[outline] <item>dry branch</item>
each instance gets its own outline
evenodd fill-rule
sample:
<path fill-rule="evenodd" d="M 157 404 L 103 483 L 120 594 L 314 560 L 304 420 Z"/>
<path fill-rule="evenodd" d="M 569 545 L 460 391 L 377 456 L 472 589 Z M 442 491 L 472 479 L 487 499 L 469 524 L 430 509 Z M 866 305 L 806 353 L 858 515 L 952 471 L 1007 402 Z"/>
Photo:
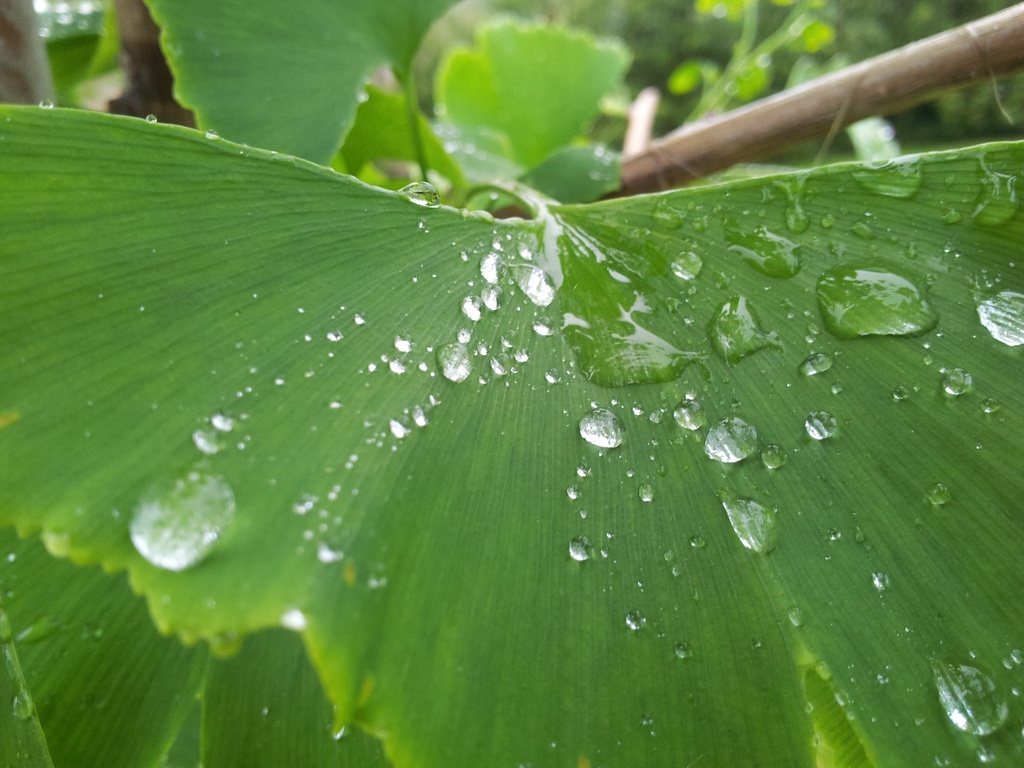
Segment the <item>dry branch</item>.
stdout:
<path fill-rule="evenodd" d="M 862 62 L 714 118 L 687 125 L 650 144 L 647 149 L 623 161 L 621 194 L 627 195 L 678 187 L 741 162 L 759 160 L 798 142 L 827 135 L 863 118 L 901 111 L 943 92 L 1024 71 L 1024 2 L 1003 11 Z"/>
<path fill-rule="evenodd" d="M 50 69 L 44 44 L 39 34 L 39 21 L 31 0 L 15 0 L 11 2 L 0 0 L 0 103 L 36 104 L 43 100 L 52 99 L 54 95 Z"/>

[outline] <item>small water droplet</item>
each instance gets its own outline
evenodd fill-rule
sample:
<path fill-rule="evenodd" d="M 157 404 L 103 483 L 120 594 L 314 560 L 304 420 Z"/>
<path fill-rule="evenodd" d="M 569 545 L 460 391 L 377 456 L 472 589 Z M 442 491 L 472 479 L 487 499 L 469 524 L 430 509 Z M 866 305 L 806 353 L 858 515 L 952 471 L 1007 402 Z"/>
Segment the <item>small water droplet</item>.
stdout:
<path fill-rule="evenodd" d="M 443 376 L 450 381 L 457 383 L 462 382 L 469 378 L 472 370 L 471 359 L 468 349 L 464 344 L 456 343 L 451 343 L 438 348 L 437 357 L 438 363 L 441 367 Z"/>
<path fill-rule="evenodd" d="M 980 321 L 993 338 L 1009 346 L 1019 346 L 1024 344 L 1024 294 L 1006 291 L 978 303 L 977 310 Z"/>
<path fill-rule="evenodd" d="M 803 614 L 800 608 L 796 606 L 794 606 L 789 609 L 788 614 L 789 619 L 792 625 L 798 628 L 802 626 L 804 622 Z"/>
<path fill-rule="evenodd" d="M 220 138 L 218 132 L 214 130 L 205 130 L 205 137 L 209 140 L 216 140 Z"/>
<path fill-rule="evenodd" d="M 675 644 L 673 650 L 676 658 L 681 659 L 691 658 L 692 654 L 692 651 L 689 643 L 680 641 Z"/>
<path fill-rule="evenodd" d="M 48 99 L 42 99 L 37 105 L 42 109 L 49 110 L 54 108 L 54 104 L 52 100 Z"/>
<path fill-rule="evenodd" d="M 572 559 L 580 562 L 588 560 L 592 556 L 593 550 L 591 543 L 588 537 L 584 536 L 577 536 L 570 540 L 569 545 L 569 554 Z"/>
<path fill-rule="evenodd" d="M 960 212 L 953 208 L 947 209 L 942 218 L 943 222 L 948 225 L 956 224 L 961 222 L 963 217 Z"/>
<path fill-rule="evenodd" d="M 145 119 L 147 123 L 156 123 L 158 122 L 158 118 L 153 114 L 150 114 L 146 115 Z"/>
<path fill-rule="evenodd" d="M 728 362 L 734 364 L 738 362 L 744 357 L 766 348 L 781 349 L 781 345 L 774 334 L 765 333 L 760 327 L 746 297 L 734 296 L 718 307 L 709 325 L 709 334 L 716 352 Z"/>
<path fill-rule="evenodd" d="M 555 290 L 547 273 L 538 267 L 530 265 L 517 265 L 512 268 L 516 283 L 533 304 L 540 307 L 547 307 L 554 301 Z"/>
<path fill-rule="evenodd" d="M 1004 725 L 1009 714 L 1006 702 L 998 693 L 994 681 L 988 676 L 973 666 L 944 663 L 934 663 L 933 668 L 935 682 L 941 704 L 951 722 L 960 730 L 979 736 L 991 734 Z"/>
<path fill-rule="evenodd" d="M 763 554 L 769 552 L 775 545 L 777 536 L 776 527 L 776 514 L 774 510 L 764 506 L 755 500 L 743 498 L 739 499 L 724 498 L 722 503 L 734 531 L 745 548 Z"/>
<path fill-rule="evenodd" d="M 235 508 L 233 492 L 225 480 L 218 476 L 194 470 L 184 479 L 178 481 L 168 493 L 152 493 L 141 501 L 136 509 L 130 525 L 131 540 L 140 554 L 153 565 L 170 571 L 180 571 L 195 565 L 207 556 L 222 532 L 233 520 Z"/>
<path fill-rule="evenodd" d="M 700 549 L 706 547 L 706 541 L 702 536 L 696 535 L 690 538 L 690 544 L 692 548 Z"/>
<path fill-rule="evenodd" d="M 916 195 L 921 186 L 922 180 L 921 164 L 917 157 L 905 157 L 887 161 L 879 165 L 871 165 L 852 173 L 854 179 L 864 188 L 887 197 L 902 198 L 910 198 Z"/>
<path fill-rule="evenodd" d="M 902 401 L 907 399 L 910 395 L 908 388 L 903 386 L 898 386 L 893 389 L 892 396 L 895 401 Z"/>
<path fill-rule="evenodd" d="M 219 441 L 219 435 L 215 430 L 203 429 L 198 429 L 193 432 L 192 436 L 193 444 L 203 453 L 207 455 L 214 455 L 223 447 Z"/>
<path fill-rule="evenodd" d="M 954 396 L 961 396 L 971 391 L 973 383 L 971 375 L 965 370 L 961 368 L 956 368 L 945 371 L 942 381 L 943 390 L 948 394 Z"/>
<path fill-rule="evenodd" d="M 17 720 L 25 721 L 29 720 L 35 711 L 33 702 L 28 692 L 23 689 L 19 686 L 13 695 L 11 701 L 11 707 L 12 713 Z"/>
<path fill-rule="evenodd" d="M 554 325 L 550 318 L 542 316 L 536 319 L 533 324 L 533 329 L 539 336 L 550 336 L 554 334 L 556 330 Z"/>
<path fill-rule="evenodd" d="M 728 250 L 739 255 L 745 263 L 766 276 L 778 279 L 786 279 L 795 276 L 801 268 L 799 253 L 800 245 L 763 227 L 759 227 L 753 230 L 727 227 L 725 232 L 726 238 L 730 244 Z"/>
<path fill-rule="evenodd" d="M 481 317 L 481 299 L 476 296 L 466 296 L 461 303 L 461 308 L 464 315 L 473 322 L 479 321 Z"/>
<path fill-rule="evenodd" d="M 706 422 L 706 416 L 700 403 L 695 400 L 683 400 L 676 408 L 673 412 L 673 416 L 676 422 L 683 428 L 691 431 L 695 431 L 703 427 Z"/>
<path fill-rule="evenodd" d="M 639 611 L 635 610 L 631 610 L 627 612 L 625 619 L 626 624 L 629 629 L 635 631 L 640 630 L 646 623 L 646 617 Z"/>
<path fill-rule="evenodd" d="M 589 443 L 601 448 L 614 448 L 620 446 L 624 439 L 625 433 L 621 422 L 616 414 L 609 410 L 597 408 L 582 417 L 579 423 L 579 430 L 581 437 Z"/>
<path fill-rule="evenodd" d="M 652 208 L 651 216 L 659 225 L 668 229 L 678 229 L 683 225 L 684 221 L 683 215 L 679 211 L 674 208 L 666 197 L 659 197 Z"/>
<path fill-rule="evenodd" d="M 709 458 L 724 463 L 735 463 L 743 460 L 758 449 L 758 438 L 756 428 L 737 417 L 731 417 L 720 422 L 710 429 L 705 441 L 705 452 Z"/>
<path fill-rule="evenodd" d="M 774 470 L 782 467 L 787 458 L 787 455 L 782 447 L 776 444 L 769 444 L 764 447 L 761 453 L 762 462 L 767 469 Z"/>
<path fill-rule="evenodd" d="M 811 376 L 828 371 L 833 366 L 833 360 L 829 355 L 822 353 L 815 353 L 807 357 L 798 367 L 798 372 L 802 375 L 807 376 Z"/>
<path fill-rule="evenodd" d="M 691 252 L 685 252 L 672 261 L 671 266 L 671 270 L 674 275 L 679 278 L 687 281 L 695 279 L 700 273 L 704 263 L 698 254 Z"/>
<path fill-rule="evenodd" d="M 981 405 L 983 412 L 987 414 L 992 414 L 998 412 L 1000 409 L 1000 404 L 992 398 L 986 398 L 982 401 Z"/>
<path fill-rule="evenodd" d="M 883 592 L 888 588 L 890 581 L 889 576 L 883 572 L 874 572 L 872 575 L 872 582 L 874 586 L 879 592 Z"/>
<path fill-rule="evenodd" d="M 1018 210 L 1018 202 L 1016 194 L 1016 176 L 993 171 L 988 168 L 983 160 L 979 160 L 981 168 L 981 188 L 972 215 L 973 222 L 985 226 L 1001 226 L 1014 217 Z"/>
<path fill-rule="evenodd" d="M 816 440 L 820 441 L 832 437 L 835 433 L 838 424 L 836 418 L 826 411 L 813 411 L 806 416 L 805 424 L 805 428 L 809 436 Z"/>
<path fill-rule="evenodd" d="M 638 488 L 638 495 L 641 501 L 647 503 L 652 502 L 654 498 L 654 490 L 652 485 L 644 483 Z"/>
<path fill-rule="evenodd" d="M 951 500 L 951 494 L 947 486 L 944 483 L 938 482 L 932 485 L 928 490 L 927 494 L 927 498 L 930 504 L 934 506 L 941 506 L 947 503 Z"/>
<path fill-rule="evenodd" d="M 844 264 L 824 271 L 817 283 L 817 300 L 826 327 L 838 339 L 848 339 L 871 335 L 919 335 L 934 328 L 938 320 L 938 315 L 915 284 L 906 277 L 884 269 L 854 264 Z"/>
<path fill-rule="evenodd" d="M 425 182 L 413 182 L 399 190 L 399 194 L 403 195 L 409 201 L 421 206 L 435 208 L 440 205 L 440 196 L 437 190 L 432 184 Z"/>

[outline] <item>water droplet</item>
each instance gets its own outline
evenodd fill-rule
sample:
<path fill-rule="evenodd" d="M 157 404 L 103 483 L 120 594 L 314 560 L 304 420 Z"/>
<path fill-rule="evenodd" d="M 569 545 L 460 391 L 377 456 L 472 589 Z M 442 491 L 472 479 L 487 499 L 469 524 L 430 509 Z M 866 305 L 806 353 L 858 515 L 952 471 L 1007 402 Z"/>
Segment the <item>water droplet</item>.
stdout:
<path fill-rule="evenodd" d="M 413 182 L 399 190 L 399 194 L 403 195 L 409 201 L 421 206 L 435 208 L 440 205 L 440 196 L 437 190 L 432 184 L 425 182 Z"/>
<path fill-rule="evenodd" d="M 580 436 L 589 443 L 601 448 L 615 448 L 622 444 L 625 434 L 622 424 L 617 415 L 608 410 L 598 408 L 585 415 L 580 419 L 579 426 Z"/>
<path fill-rule="evenodd" d="M 640 611 L 634 610 L 629 610 L 626 615 L 625 620 L 627 627 L 631 630 L 636 631 L 642 628 L 646 624 L 646 619 Z"/>
<path fill-rule="evenodd" d="M 804 622 L 803 614 L 800 608 L 796 606 L 794 606 L 789 609 L 788 614 L 789 619 L 792 625 L 798 628 L 802 626 Z"/>
<path fill-rule="evenodd" d="M 668 229 L 678 229 L 683 225 L 684 219 L 682 214 L 671 205 L 668 198 L 664 197 L 659 197 L 652 208 L 651 217 L 660 225 Z"/>
<path fill-rule="evenodd" d="M 48 99 L 42 99 L 37 105 L 42 109 L 49 110 L 54 108 L 54 104 L 52 100 Z"/>
<path fill-rule="evenodd" d="M 709 458 L 724 463 L 735 463 L 743 460 L 758 449 L 758 436 L 755 427 L 737 417 L 731 417 L 720 422 L 710 429 L 705 441 L 705 452 Z"/>
<path fill-rule="evenodd" d="M 572 559 L 580 562 L 588 560 L 592 556 L 593 550 L 589 538 L 585 536 L 577 536 L 570 540 L 569 545 L 569 554 Z"/>
<path fill-rule="evenodd" d="M 883 592 L 888 588 L 890 581 L 889 576 L 883 572 L 874 572 L 872 575 L 872 582 L 874 586 L 879 592 Z"/>
<path fill-rule="evenodd" d="M 805 424 L 805 428 L 809 436 L 816 440 L 824 440 L 833 436 L 838 426 L 836 418 L 826 411 L 813 411 L 806 416 Z"/>
<path fill-rule="evenodd" d="M 307 619 L 304 613 L 298 609 L 289 609 L 282 614 L 279 621 L 281 626 L 292 631 L 300 632 L 306 629 L 307 625 Z"/>
<path fill-rule="evenodd" d="M 700 273 L 704 263 L 698 254 L 691 252 L 685 252 L 673 260 L 671 264 L 671 270 L 676 277 L 687 281 L 695 279 Z"/>
<path fill-rule="evenodd" d="M 550 318 L 542 316 L 536 319 L 533 324 L 533 329 L 539 336 L 550 336 L 554 334 L 556 330 L 554 325 Z"/>
<path fill-rule="evenodd" d="M 833 361 L 829 355 L 822 353 L 815 353 L 806 358 L 798 367 L 799 374 L 806 376 L 811 376 L 828 371 L 832 367 Z"/>
<path fill-rule="evenodd" d="M 856 222 L 851 227 L 851 232 L 861 238 L 867 240 L 875 239 L 876 234 L 872 228 L 866 222 Z"/>
<path fill-rule="evenodd" d="M 465 381 L 470 375 L 472 369 L 470 355 L 468 349 L 464 344 L 456 343 L 451 343 L 438 348 L 437 357 L 438 363 L 441 367 L 443 376 L 450 381 L 457 383 Z"/>
<path fill-rule="evenodd" d="M 654 490 L 652 485 L 644 483 L 638 488 L 638 495 L 641 501 L 647 503 L 652 502 L 654 498 Z"/>
<path fill-rule="evenodd" d="M 680 641 L 675 644 L 673 650 L 676 658 L 683 659 L 690 658 L 692 655 L 692 651 L 689 643 Z"/>
<path fill-rule="evenodd" d="M 195 446 L 203 453 L 207 455 L 214 455 L 220 450 L 222 446 L 220 442 L 218 433 L 214 430 L 202 429 L 198 429 L 193 432 L 192 439 Z"/>
<path fill-rule="evenodd" d="M 147 114 L 145 118 L 146 122 L 149 123 L 156 123 L 158 122 L 158 118 L 153 114 Z"/>
<path fill-rule="evenodd" d="M 948 208 L 942 218 L 943 222 L 948 225 L 956 224 L 962 221 L 962 216 L 960 212 L 953 208 Z"/>
<path fill-rule="evenodd" d="M 916 195 L 921 186 L 922 180 L 921 164 L 917 157 L 907 157 L 891 160 L 880 165 L 868 166 L 852 173 L 855 180 L 866 189 L 885 196 L 897 198 L 910 198 Z"/>
<path fill-rule="evenodd" d="M 943 483 L 937 482 L 930 487 L 926 495 L 930 504 L 934 506 L 940 506 L 948 503 L 951 499 L 951 494 L 947 486 Z"/>
<path fill-rule="evenodd" d="M 702 407 L 698 401 L 694 400 L 683 400 L 676 408 L 673 412 L 673 416 L 677 423 L 683 428 L 691 431 L 695 431 L 703 427 L 706 422 L 706 417 Z"/>
<path fill-rule="evenodd" d="M 801 264 L 798 254 L 800 245 L 763 227 L 752 229 L 726 228 L 725 235 L 730 244 L 728 251 L 739 254 L 745 263 L 766 276 L 778 279 L 792 278 L 799 272 Z"/>
<path fill-rule="evenodd" d="M 998 695 L 994 681 L 988 676 L 973 666 L 944 663 L 934 663 L 933 670 L 940 703 L 951 721 L 960 730 L 979 736 L 984 736 L 992 733 L 1004 725 L 1009 715 L 1008 707 L 1004 699 Z"/>
<path fill-rule="evenodd" d="M 1000 404 L 992 398 L 986 398 L 982 401 L 981 405 L 983 412 L 987 414 L 992 414 L 998 412 L 1000 408 Z"/>
<path fill-rule="evenodd" d="M 340 561 L 344 556 L 344 551 L 334 548 L 325 542 L 319 542 L 317 549 L 317 558 L 320 563 L 330 563 Z"/>
<path fill-rule="evenodd" d="M 217 140 L 220 138 L 217 131 L 211 129 L 205 131 L 205 137 L 209 140 Z"/>
<path fill-rule="evenodd" d="M 895 401 L 902 401 L 907 399 L 910 395 L 908 388 L 903 386 L 898 386 L 893 389 L 892 396 Z"/>
<path fill-rule="evenodd" d="M 170 492 L 150 495 L 142 500 L 136 509 L 130 525 L 131 540 L 140 554 L 153 565 L 170 571 L 181 571 L 196 564 L 206 557 L 217 541 L 221 533 L 231 522 L 234 516 L 235 502 L 232 490 L 222 477 L 194 470 L 184 479 L 178 480 Z"/>
<path fill-rule="evenodd" d="M 981 323 L 989 332 L 993 338 L 1009 346 L 1018 346 L 1024 343 L 1024 295 L 1015 292 L 1005 291 L 983 301 L 978 304 L 977 310 Z"/>
<path fill-rule="evenodd" d="M 1018 201 L 1016 195 L 1016 176 L 990 171 L 982 159 L 981 164 L 981 188 L 972 215 L 973 222 L 985 226 L 999 226 L 1009 221 L 1018 212 Z"/>
<path fill-rule="evenodd" d="M 700 549 L 706 547 L 706 542 L 702 536 L 696 535 L 690 538 L 690 544 L 692 548 Z"/>
<path fill-rule="evenodd" d="M 944 375 L 942 381 L 942 387 L 947 394 L 954 396 L 961 396 L 971 391 L 973 383 L 971 375 L 965 370 L 961 368 L 956 368 L 944 371 Z"/>
<path fill-rule="evenodd" d="M 853 264 L 845 264 L 826 270 L 817 282 L 818 305 L 827 328 L 836 338 L 847 339 L 871 335 L 919 335 L 932 329 L 938 321 L 938 316 L 916 285 L 907 278 L 885 269 Z"/>
<path fill-rule="evenodd" d="M 780 468 L 786 461 L 787 455 L 782 447 L 776 444 L 769 444 L 764 447 L 761 453 L 762 462 L 767 469 L 772 470 Z"/>
<path fill-rule="evenodd" d="M 226 433 L 232 431 L 234 424 L 234 419 L 219 412 L 213 415 L 210 420 L 211 424 L 217 431 Z"/>
<path fill-rule="evenodd" d="M 389 429 L 393 436 L 401 440 L 411 433 L 411 429 L 397 420 L 393 419 L 389 421 Z"/>
<path fill-rule="evenodd" d="M 12 695 L 11 704 L 12 713 L 17 720 L 26 721 L 30 719 L 34 712 L 34 704 L 28 692 L 19 686 L 16 686 L 16 692 Z"/>
<path fill-rule="evenodd" d="M 474 296 L 466 296 L 461 303 L 461 308 L 464 315 L 473 322 L 479 321 L 481 317 L 481 298 Z"/>
<path fill-rule="evenodd" d="M 512 268 L 516 283 L 534 305 L 541 307 L 548 307 L 554 299 L 555 291 L 548 274 L 538 267 L 529 265 L 516 265 Z"/>
<path fill-rule="evenodd" d="M 744 357 L 766 348 L 781 349 L 781 345 L 774 334 L 766 334 L 759 326 L 746 298 L 741 296 L 735 296 L 720 305 L 713 316 L 709 326 L 709 332 L 714 349 L 728 362 L 735 364 Z"/>
<path fill-rule="evenodd" d="M 733 499 L 725 498 L 722 503 L 735 533 L 745 548 L 763 554 L 768 552 L 776 545 L 776 512 L 751 499 Z"/>

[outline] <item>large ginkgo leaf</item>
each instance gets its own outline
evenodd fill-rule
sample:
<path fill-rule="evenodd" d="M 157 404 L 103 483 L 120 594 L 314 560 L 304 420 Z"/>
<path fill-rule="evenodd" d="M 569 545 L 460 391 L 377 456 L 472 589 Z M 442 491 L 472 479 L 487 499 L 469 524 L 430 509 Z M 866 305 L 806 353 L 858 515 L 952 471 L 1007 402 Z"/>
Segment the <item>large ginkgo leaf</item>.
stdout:
<path fill-rule="evenodd" d="M 882 168 L 851 166 L 588 206 L 541 209 L 536 221 L 499 222 L 366 187 L 326 170 L 179 129 L 99 116 L 9 108 L 0 119 L 0 521 L 42 534 L 51 551 L 126 570 L 160 626 L 230 652 L 247 631 L 277 624 L 301 633 L 341 724 L 353 719 L 381 737 L 394 765 L 910 765 L 1022 759 L 1023 614 L 1017 594 L 1024 564 L 1020 344 L 1024 339 L 1024 282 L 1016 265 L 1022 229 L 1015 190 L 1024 149 L 1011 143 L 905 160 Z"/>
<path fill-rule="evenodd" d="M 384 0 L 309 0 L 286 6 L 271 0 L 228 0 L 212 3 L 196 0 L 149 0 L 149 5 L 162 31 L 162 41 L 175 77 L 177 99 L 195 111 L 199 124 L 234 140 L 326 163 L 334 155 L 354 116 L 362 87 L 376 68 L 389 64 L 405 76 L 427 28 L 456 0 Z"/>

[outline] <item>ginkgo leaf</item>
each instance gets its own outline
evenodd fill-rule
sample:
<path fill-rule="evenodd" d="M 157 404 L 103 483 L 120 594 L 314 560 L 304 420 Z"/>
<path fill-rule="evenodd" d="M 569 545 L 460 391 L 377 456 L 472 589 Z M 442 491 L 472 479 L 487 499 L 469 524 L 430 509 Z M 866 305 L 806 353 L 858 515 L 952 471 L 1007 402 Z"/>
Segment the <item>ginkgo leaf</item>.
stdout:
<path fill-rule="evenodd" d="M 1020 459 L 1024 455 L 1019 348 L 1024 340 L 1024 283 L 1016 258 L 1023 227 L 1015 191 L 1024 148 L 1012 143 L 904 159 L 882 167 L 852 165 L 586 206 L 538 208 L 536 221 L 501 221 L 370 188 L 327 170 L 180 129 L 103 116 L 11 108 L 0 113 L 0 329 L 0 521 L 41 534 L 52 552 L 126 571 L 160 627 L 230 652 L 247 632 L 274 625 L 300 632 L 340 724 L 354 720 L 381 738 L 394 765 L 777 765 L 1020 762 L 1022 661 Z"/>

